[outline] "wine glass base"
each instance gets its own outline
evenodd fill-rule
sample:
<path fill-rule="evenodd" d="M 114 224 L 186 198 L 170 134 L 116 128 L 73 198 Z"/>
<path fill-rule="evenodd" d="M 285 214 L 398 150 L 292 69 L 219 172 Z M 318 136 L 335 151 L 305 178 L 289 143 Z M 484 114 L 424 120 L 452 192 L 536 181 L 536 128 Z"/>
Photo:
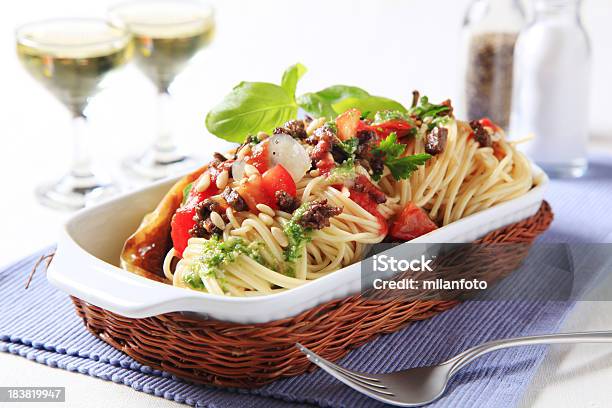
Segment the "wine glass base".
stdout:
<path fill-rule="evenodd" d="M 60 210 L 71 211 L 78 210 L 88 205 L 94 204 L 101 200 L 117 194 L 119 190 L 114 184 L 100 180 L 93 175 L 85 176 L 77 176 L 69 174 L 58 181 L 44 184 L 37 187 L 35 193 L 37 199 L 39 203 L 47 207 Z"/>
<path fill-rule="evenodd" d="M 131 178 L 143 181 L 153 181 L 165 178 L 170 176 L 184 173 L 197 167 L 198 163 L 194 158 L 182 155 L 178 155 L 169 160 L 161 160 L 153 153 L 148 153 L 138 158 L 131 157 L 123 160 L 123 168 Z"/>

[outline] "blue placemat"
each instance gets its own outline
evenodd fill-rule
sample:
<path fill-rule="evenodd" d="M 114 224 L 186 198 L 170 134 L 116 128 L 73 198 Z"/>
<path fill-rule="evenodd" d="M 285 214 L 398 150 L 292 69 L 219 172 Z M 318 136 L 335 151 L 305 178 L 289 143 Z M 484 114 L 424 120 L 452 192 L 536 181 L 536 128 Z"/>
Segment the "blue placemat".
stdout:
<path fill-rule="evenodd" d="M 330 407 L 373 407 L 383 405 L 354 392 L 320 371 L 279 381 L 258 390 L 246 391 L 230 391 L 189 384 L 170 375 L 142 365 L 88 333 L 76 315 L 68 297 L 48 284 L 42 273 L 36 274 L 27 292 L 22 288 L 33 264 L 48 249 L 20 261 L 0 273 L 0 351 L 10 352 L 47 365 L 81 373 L 127 385 L 137 390 L 180 402 L 203 407 L 289 407 L 311 405 Z M 467 302 L 432 319 L 415 324 L 399 332 L 384 336 L 350 353 L 340 363 L 350 368 L 366 371 L 390 371 L 440 362 L 466 348 L 490 339 L 556 331 L 571 307 L 572 301 Z M 550 231 L 541 238 L 544 242 L 598 242 L 609 239 L 612 228 L 612 217 L 607 216 L 612 200 L 612 158 L 608 156 L 594 158 L 588 177 L 578 180 L 554 181 L 546 197 L 556 213 L 556 219 Z M 545 354 L 545 347 L 525 347 L 499 351 L 481 358 L 456 376 L 446 396 L 430 406 L 438 407 L 507 407 L 515 405 Z"/>

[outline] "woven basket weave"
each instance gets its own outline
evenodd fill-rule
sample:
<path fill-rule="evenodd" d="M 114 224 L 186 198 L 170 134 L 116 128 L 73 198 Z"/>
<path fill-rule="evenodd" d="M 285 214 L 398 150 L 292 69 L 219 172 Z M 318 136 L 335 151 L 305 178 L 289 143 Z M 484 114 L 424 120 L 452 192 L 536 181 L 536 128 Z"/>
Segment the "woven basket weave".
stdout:
<path fill-rule="evenodd" d="M 294 347 L 298 341 L 333 362 L 342 357 L 349 351 L 382 334 L 394 332 L 415 321 L 427 319 L 458 304 L 457 300 L 408 301 L 404 300 L 375 300 L 356 295 L 317 306 L 294 317 L 262 324 L 239 324 L 203 319 L 178 313 L 172 313 L 141 319 L 126 318 L 87 303 L 77 298 L 72 298 L 78 314 L 83 320 L 88 330 L 106 342 L 140 362 L 156 369 L 160 369 L 194 382 L 225 387 L 256 388 L 283 377 L 299 375 L 307 371 L 311 365 L 304 355 Z M 484 243 L 508 243 L 531 244 L 535 238 L 547 229 L 553 217 L 550 207 L 545 201 L 536 215 L 520 222 L 494 231 L 477 242 Z M 502 271 L 500 276 L 511 271 Z"/>

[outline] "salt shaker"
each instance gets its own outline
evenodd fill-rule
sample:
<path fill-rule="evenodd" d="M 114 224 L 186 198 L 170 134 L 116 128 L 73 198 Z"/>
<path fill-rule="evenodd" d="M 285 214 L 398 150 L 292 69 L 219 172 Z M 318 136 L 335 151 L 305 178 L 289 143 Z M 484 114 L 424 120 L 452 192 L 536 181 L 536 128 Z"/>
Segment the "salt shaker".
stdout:
<path fill-rule="evenodd" d="M 534 0 L 534 18 L 520 35 L 516 46 L 511 134 L 515 137 L 533 136 L 532 140 L 522 149 L 552 177 L 580 177 L 587 171 L 588 113 L 590 70 L 590 44 L 588 36 L 580 20 L 580 0 Z"/>
<path fill-rule="evenodd" d="M 514 49 L 518 34 L 525 22 L 518 0 L 473 0 L 470 4 L 463 23 L 463 30 L 460 85 L 461 84 L 459 104 L 462 114 L 470 120 L 476 120 L 486 117 L 490 119 L 502 128 L 507 129 L 510 115 L 513 80 L 513 61 Z"/>

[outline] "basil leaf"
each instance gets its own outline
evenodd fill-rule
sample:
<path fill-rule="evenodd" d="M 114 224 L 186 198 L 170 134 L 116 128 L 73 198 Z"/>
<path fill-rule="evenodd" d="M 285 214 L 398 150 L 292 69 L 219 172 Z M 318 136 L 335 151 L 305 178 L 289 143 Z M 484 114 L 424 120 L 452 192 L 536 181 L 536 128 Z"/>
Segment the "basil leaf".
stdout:
<path fill-rule="evenodd" d="M 344 85 L 335 85 L 313 93 L 307 93 L 297 98 L 297 103 L 306 112 L 315 117 L 326 117 L 333 120 L 340 113 L 333 108 L 333 104 L 337 103 L 347 98 L 365 98 L 371 95 L 361 88 Z"/>
<path fill-rule="evenodd" d="M 224 99 L 207 114 L 206 121 L 206 128 L 213 134 L 228 141 L 240 143 L 250 134 L 256 134 L 260 131 L 269 132 L 297 116 L 297 105 L 294 100 L 293 96 L 289 95 L 285 89 L 275 84 L 259 82 L 242 82 L 233 89 Z"/>
<path fill-rule="evenodd" d="M 295 93 L 297 88 L 297 84 L 303 75 L 307 72 L 307 68 L 301 63 L 297 63 L 289 67 L 284 73 L 281 82 L 281 86 L 295 101 Z"/>
<path fill-rule="evenodd" d="M 336 112 L 341 113 L 353 108 L 365 112 L 370 112 L 369 117 L 373 117 L 376 112 L 389 110 L 390 111 L 394 111 L 407 112 L 406 108 L 398 102 L 387 98 L 375 96 L 370 96 L 366 97 L 360 98 L 355 97 L 347 98 L 332 105 L 333 108 Z"/>
<path fill-rule="evenodd" d="M 308 93 L 298 97 L 297 100 L 298 105 L 307 113 L 316 118 L 323 117 L 333 119 L 337 116 L 330 103 L 322 97 L 316 93 Z"/>

